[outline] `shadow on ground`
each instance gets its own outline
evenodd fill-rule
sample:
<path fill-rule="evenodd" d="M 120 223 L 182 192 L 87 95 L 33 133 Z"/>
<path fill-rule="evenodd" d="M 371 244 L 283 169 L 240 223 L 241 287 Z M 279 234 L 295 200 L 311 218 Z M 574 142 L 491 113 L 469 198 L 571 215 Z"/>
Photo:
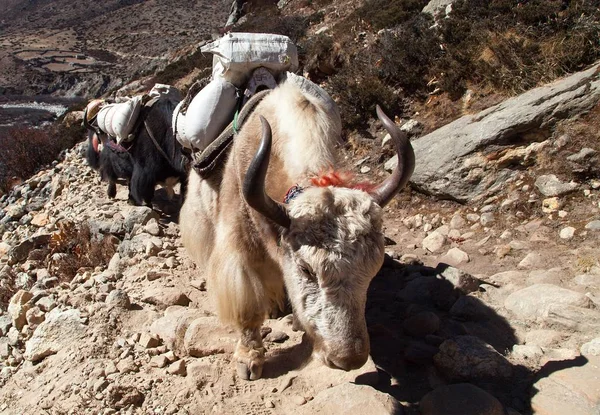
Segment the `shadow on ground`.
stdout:
<path fill-rule="evenodd" d="M 179 219 L 179 213 L 184 200 L 181 194 L 176 193 L 170 198 L 167 191 L 163 186 L 155 191 L 154 197 L 152 202 L 153 208 L 156 212 L 160 214 L 160 223 L 167 224 L 171 222 L 178 223 Z"/>
<path fill-rule="evenodd" d="M 457 288 L 457 280 L 448 281 L 439 275 L 451 268 L 444 264 L 434 268 L 418 265 L 405 265 L 386 257 L 386 261 L 369 288 L 366 314 L 371 343 L 371 354 L 380 372 L 378 389 L 393 396 L 403 403 L 406 415 L 419 414 L 418 403 L 424 395 L 441 385 L 467 382 L 475 385 L 495 396 L 507 408 L 513 408 L 523 415 L 531 413 L 531 399 L 536 392 L 532 385 L 539 379 L 564 368 L 583 365 L 585 358 L 559 362 L 549 362 L 538 371 L 534 372 L 525 366 L 512 364 L 504 358 L 518 341 L 514 330 L 507 320 L 490 307 L 473 295 L 466 296 L 465 287 Z M 412 317 L 414 325 L 406 324 Z"/>

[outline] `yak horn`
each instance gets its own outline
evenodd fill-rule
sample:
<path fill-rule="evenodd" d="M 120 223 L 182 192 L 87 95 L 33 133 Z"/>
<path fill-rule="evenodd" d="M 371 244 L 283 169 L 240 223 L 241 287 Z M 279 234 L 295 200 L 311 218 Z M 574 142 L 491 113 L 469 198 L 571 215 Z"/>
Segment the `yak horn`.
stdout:
<path fill-rule="evenodd" d="M 415 168 L 415 158 L 414 151 L 406 133 L 401 130 L 381 109 L 377 104 L 376 109 L 378 117 L 390 135 L 397 151 L 398 163 L 391 175 L 374 189 L 371 194 L 376 203 L 383 207 L 407 184 Z"/>
<path fill-rule="evenodd" d="M 275 201 L 265 193 L 265 182 L 270 156 L 272 140 L 271 127 L 264 117 L 260 116 L 263 131 L 262 138 L 257 151 L 247 170 L 243 183 L 243 196 L 248 205 L 283 228 L 289 228 L 291 221 L 285 207 Z"/>

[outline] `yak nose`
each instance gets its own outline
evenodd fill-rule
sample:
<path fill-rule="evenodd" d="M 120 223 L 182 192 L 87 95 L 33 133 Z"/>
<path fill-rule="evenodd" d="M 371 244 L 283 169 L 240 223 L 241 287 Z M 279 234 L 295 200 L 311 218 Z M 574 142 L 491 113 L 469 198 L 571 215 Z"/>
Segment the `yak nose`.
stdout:
<path fill-rule="evenodd" d="M 333 347 L 329 348 L 329 351 L 324 359 L 327 366 L 338 369 L 348 371 L 360 368 L 365 364 L 368 358 L 370 350 L 368 338 L 366 339 L 354 339 L 349 342 L 339 343 Z"/>

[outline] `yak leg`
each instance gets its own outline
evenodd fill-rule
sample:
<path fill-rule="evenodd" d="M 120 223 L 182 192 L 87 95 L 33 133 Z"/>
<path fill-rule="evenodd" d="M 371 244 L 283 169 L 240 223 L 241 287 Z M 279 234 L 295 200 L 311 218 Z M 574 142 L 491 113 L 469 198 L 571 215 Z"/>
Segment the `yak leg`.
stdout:
<path fill-rule="evenodd" d="M 240 377 L 247 380 L 254 380 L 260 378 L 265 359 L 265 348 L 263 347 L 260 329 L 267 313 L 269 302 L 260 274 L 249 265 L 249 259 L 241 252 L 237 253 L 222 249 L 217 249 L 212 252 L 207 268 L 211 293 L 216 301 L 218 314 L 222 322 L 236 327 L 241 335 L 237 344 L 234 356 L 237 366 L 237 371 Z M 235 246 L 235 243 L 227 243 L 225 238 L 219 238 L 217 229 L 216 246 Z M 231 234 L 230 238 L 235 238 L 237 234 Z"/>
<path fill-rule="evenodd" d="M 242 329 L 241 337 L 237 344 L 234 356 L 237 362 L 237 372 L 241 379 L 248 380 L 255 380 L 261 377 L 265 359 L 265 348 L 263 347 L 262 338 L 260 331 L 260 327 L 248 329 Z"/>
<path fill-rule="evenodd" d="M 113 199 L 116 197 L 117 190 L 116 187 L 116 183 L 112 180 L 109 179 L 108 185 L 107 188 L 107 194 L 108 198 Z"/>
<path fill-rule="evenodd" d="M 186 175 L 181 175 L 180 178 L 180 198 L 179 198 L 182 204 L 184 202 L 187 191 L 188 181 L 188 179 Z"/>
<path fill-rule="evenodd" d="M 133 173 L 129 188 L 129 199 L 134 201 L 136 205 L 144 205 L 152 207 L 151 203 L 153 198 L 156 181 L 154 176 L 140 168 L 136 168 Z"/>

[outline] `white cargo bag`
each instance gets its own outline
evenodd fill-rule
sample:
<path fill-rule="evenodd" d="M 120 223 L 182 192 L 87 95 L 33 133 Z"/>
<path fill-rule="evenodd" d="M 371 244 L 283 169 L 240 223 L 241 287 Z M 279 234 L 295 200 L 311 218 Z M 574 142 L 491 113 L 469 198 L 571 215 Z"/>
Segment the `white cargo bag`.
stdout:
<path fill-rule="evenodd" d="M 190 141 L 186 138 L 185 131 L 185 122 L 186 120 L 185 113 L 181 112 L 181 108 L 185 101 L 182 101 L 178 103 L 173 112 L 172 119 L 172 124 L 171 124 L 174 136 L 179 142 L 183 147 L 187 148 L 192 149 Z"/>
<path fill-rule="evenodd" d="M 104 105 L 100 110 L 97 117 L 98 127 L 104 132 L 111 136 L 116 138 L 118 144 L 129 139 L 128 136 L 131 132 L 139 115 L 142 105 L 142 96 L 137 96 L 123 103 Z"/>
<path fill-rule="evenodd" d="M 91 101 L 90 101 L 86 107 L 86 114 L 87 120 L 86 118 L 87 123 L 92 122 L 93 118 L 97 115 L 99 111 L 102 107 L 104 105 L 105 101 L 101 99 L 95 99 Z"/>
<path fill-rule="evenodd" d="M 152 98 L 156 98 L 165 99 L 169 100 L 173 102 L 180 102 L 183 98 L 181 93 L 178 89 L 173 86 L 165 84 L 156 83 L 148 94 Z"/>
<path fill-rule="evenodd" d="M 202 47 L 200 51 L 213 53 L 213 78 L 220 76 L 237 86 L 242 87 L 248 80 L 253 70 L 261 66 L 270 70 L 274 76 L 286 71 L 294 71 L 298 69 L 298 57 L 296 45 L 286 36 L 274 34 L 246 33 L 229 33 L 223 37 Z"/>
<path fill-rule="evenodd" d="M 237 104 L 236 87 L 222 78 L 218 77 L 205 86 L 192 100 L 185 114 L 180 111 L 181 103 L 175 108 L 173 119 L 173 128 L 175 129 L 176 137 L 182 146 L 190 149 L 203 150 L 213 141 L 214 141 L 233 119 Z"/>

